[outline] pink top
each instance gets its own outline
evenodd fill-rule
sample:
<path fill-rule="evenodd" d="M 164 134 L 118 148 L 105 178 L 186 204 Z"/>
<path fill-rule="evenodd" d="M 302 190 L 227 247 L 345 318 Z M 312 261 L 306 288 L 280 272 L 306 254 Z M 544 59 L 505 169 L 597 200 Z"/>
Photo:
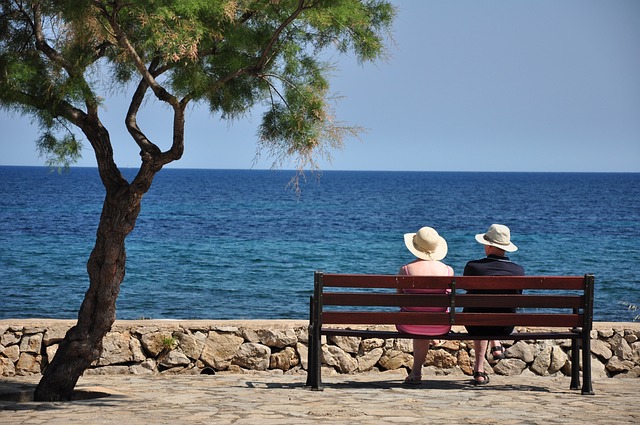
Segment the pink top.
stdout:
<path fill-rule="evenodd" d="M 402 267 L 399 272 L 400 275 L 425 276 L 450 276 L 454 274 L 453 269 L 440 261 L 417 260 Z M 451 325 L 395 325 L 399 332 L 421 335 L 431 335 L 436 336 L 448 333 L 451 329 Z M 448 310 L 446 307 L 402 307 L 401 311 L 443 312 Z M 404 293 L 444 293 L 447 291 L 436 289 L 405 289 Z"/>

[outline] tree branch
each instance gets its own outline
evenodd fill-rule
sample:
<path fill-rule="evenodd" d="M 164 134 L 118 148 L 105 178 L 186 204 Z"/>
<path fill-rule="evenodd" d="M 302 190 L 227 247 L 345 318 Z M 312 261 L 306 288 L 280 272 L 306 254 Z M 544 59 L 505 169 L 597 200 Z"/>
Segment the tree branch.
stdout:
<path fill-rule="evenodd" d="M 34 31 L 35 41 L 36 39 L 35 45 L 37 49 L 42 52 L 52 61 L 67 71 L 68 74 L 74 76 L 74 71 L 73 66 L 58 52 L 50 46 L 48 44 L 45 39 L 42 24 L 42 17 L 40 7 L 40 3 L 37 2 L 32 5 L 34 13 L 34 19 L 32 23 Z"/>
<path fill-rule="evenodd" d="M 271 38 L 265 47 L 259 60 L 255 68 L 256 71 L 261 70 L 265 66 L 268 61 L 268 57 L 274 45 L 286 27 L 287 27 L 307 8 L 304 6 L 305 0 L 299 0 L 297 8 L 293 12 L 276 30 Z"/>
<path fill-rule="evenodd" d="M 66 101 L 57 99 L 54 102 L 52 99 L 41 96 L 35 96 L 19 91 L 11 90 L 12 103 L 13 103 L 27 106 L 40 111 L 50 111 L 53 116 L 62 117 L 66 119 L 81 129 L 87 114 L 83 111 L 75 107 Z"/>
<path fill-rule="evenodd" d="M 244 75 L 258 75 L 264 67 L 269 61 L 270 54 L 274 46 L 284 29 L 300 15 L 304 10 L 309 9 L 309 6 L 305 6 L 305 0 L 299 0 L 297 8 L 292 13 L 284 22 L 280 24 L 264 48 L 257 63 L 253 65 L 238 69 L 238 70 L 218 80 L 218 84 L 223 84 L 226 82 Z"/>
<path fill-rule="evenodd" d="M 157 82 L 154 76 L 147 68 L 144 62 L 137 52 L 120 26 L 117 17 L 117 2 L 114 2 L 114 9 L 113 14 L 109 12 L 100 0 L 94 0 L 94 4 L 100 9 L 112 28 L 115 36 L 120 46 L 124 49 L 131 59 L 141 75 L 159 100 L 169 103 L 172 107 L 177 108 L 180 103 L 177 98 L 166 91 L 166 89 Z"/>
<path fill-rule="evenodd" d="M 88 114 L 97 116 L 98 110 L 98 103 L 89 86 L 84 78 L 83 73 L 81 72 L 61 54 L 49 45 L 46 40 L 42 24 L 41 3 L 34 2 L 32 6 L 34 14 L 34 20 L 31 22 L 34 33 L 36 49 L 44 53 L 51 61 L 65 70 L 70 78 L 79 80 L 82 85 L 84 94 L 83 96 Z M 100 56 L 95 55 L 94 60 L 98 60 Z M 25 13 L 27 17 L 29 16 Z"/>
<path fill-rule="evenodd" d="M 133 96 L 125 118 L 125 124 L 128 131 L 141 150 L 143 154 L 154 156 L 160 156 L 161 150 L 156 145 L 152 143 L 140 129 L 137 123 L 137 114 L 144 98 L 144 96 L 149 86 L 146 80 L 142 78 L 139 83 Z"/>
<path fill-rule="evenodd" d="M 166 152 L 162 152 L 158 146 L 149 140 L 146 136 L 140 129 L 137 123 L 137 114 L 142 103 L 146 92 L 149 86 L 146 80 L 142 78 L 139 83 L 133 96 L 125 118 L 125 123 L 128 131 L 141 150 L 140 154 L 142 158 L 143 165 L 139 174 L 134 180 L 132 187 L 134 190 L 138 190 L 142 193 L 148 189 L 147 184 L 149 177 L 160 169 L 165 165 L 176 160 L 180 159 L 184 151 L 184 111 L 190 98 L 185 98 L 178 106 L 173 108 L 174 112 L 173 135 L 171 148 Z M 156 73 L 154 70 L 160 61 L 159 58 L 154 58 L 148 70 L 152 75 Z"/>

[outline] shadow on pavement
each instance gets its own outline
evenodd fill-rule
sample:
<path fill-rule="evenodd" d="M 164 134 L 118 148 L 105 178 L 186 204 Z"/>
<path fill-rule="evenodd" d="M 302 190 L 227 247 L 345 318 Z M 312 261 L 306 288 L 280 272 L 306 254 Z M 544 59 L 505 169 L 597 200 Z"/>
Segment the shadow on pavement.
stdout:
<path fill-rule="evenodd" d="M 404 385 L 401 380 L 369 380 L 365 381 L 353 380 L 344 380 L 337 382 L 329 380 L 322 384 L 322 389 L 337 389 L 341 390 L 358 389 L 394 389 L 417 390 L 446 390 L 459 391 L 466 390 L 511 392 L 515 391 L 522 392 L 541 392 L 548 393 L 552 392 L 549 388 L 540 386 L 523 384 L 491 384 L 483 386 L 476 386 L 469 380 L 425 380 L 422 385 L 412 386 Z M 313 390 L 302 383 L 264 383 L 262 382 L 258 385 L 265 386 L 270 389 L 288 389 L 297 388 Z M 251 381 L 247 381 L 246 386 L 252 388 L 257 386 Z"/>

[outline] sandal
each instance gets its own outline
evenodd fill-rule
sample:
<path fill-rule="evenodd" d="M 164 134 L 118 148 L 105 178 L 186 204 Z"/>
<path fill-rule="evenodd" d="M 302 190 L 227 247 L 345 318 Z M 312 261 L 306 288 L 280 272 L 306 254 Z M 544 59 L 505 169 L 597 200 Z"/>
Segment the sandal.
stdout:
<path fill-rule="evenodd" d="M 484 372 L 474 372 L 473 379 L 474 385 L 485 385 L 489 383 L 490 379 L 488 375 Z M 480 378 L 484 378 L 482 380 L 478 379 Z"/>
<path fill-rule="evenodd" d="M 491 352 L 492 356 L 495 360 L 500 360 L 505 358 L 504 349 L 503 345 L 498 345 L 491 348 Z"/>
<path fill-rule="evenodd" d="M 405 378 L 404 383 L 406 385 L 416 386 L 422 384 L 421 376 L 415 376 L 412 374 L 410 374 Z"/>

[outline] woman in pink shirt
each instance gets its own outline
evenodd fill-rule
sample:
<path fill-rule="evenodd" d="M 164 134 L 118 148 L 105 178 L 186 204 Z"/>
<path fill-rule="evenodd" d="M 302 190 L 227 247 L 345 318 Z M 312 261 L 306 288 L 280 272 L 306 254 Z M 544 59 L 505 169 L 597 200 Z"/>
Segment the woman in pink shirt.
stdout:
<path fill-rule="evenodd" d="M 415 275 L 430 276 L 438 275 L 449 276 L 454 274 L 453 269 L 440 261 L 447 255 L 447 242 L 439 235 L 436 230 L 430 227 L 423 227 L 416 233 L 409 233 L 404 235 L 405 244 L 409 251 L 416 256 L 416 260 L 401 267 L 399 275 Z M 421 375 L 423 365 L 432 340 L 428 339 L 413 339 L 413 353 L 414 359 L 411 372 L 404 381 L 405 384 L 418 385 L 422 384 Z M 450 329 L 450 325 L 396 325 L 398 331 L 409 334 L 436 336 L 448 333 Z M 446 307 L 402 307 L 400 311 L 414 311 L 431 312 L 446 311 Z M 443 290 L 414 289 L 397 289 L 402 293 L 443 293 Z"/>

